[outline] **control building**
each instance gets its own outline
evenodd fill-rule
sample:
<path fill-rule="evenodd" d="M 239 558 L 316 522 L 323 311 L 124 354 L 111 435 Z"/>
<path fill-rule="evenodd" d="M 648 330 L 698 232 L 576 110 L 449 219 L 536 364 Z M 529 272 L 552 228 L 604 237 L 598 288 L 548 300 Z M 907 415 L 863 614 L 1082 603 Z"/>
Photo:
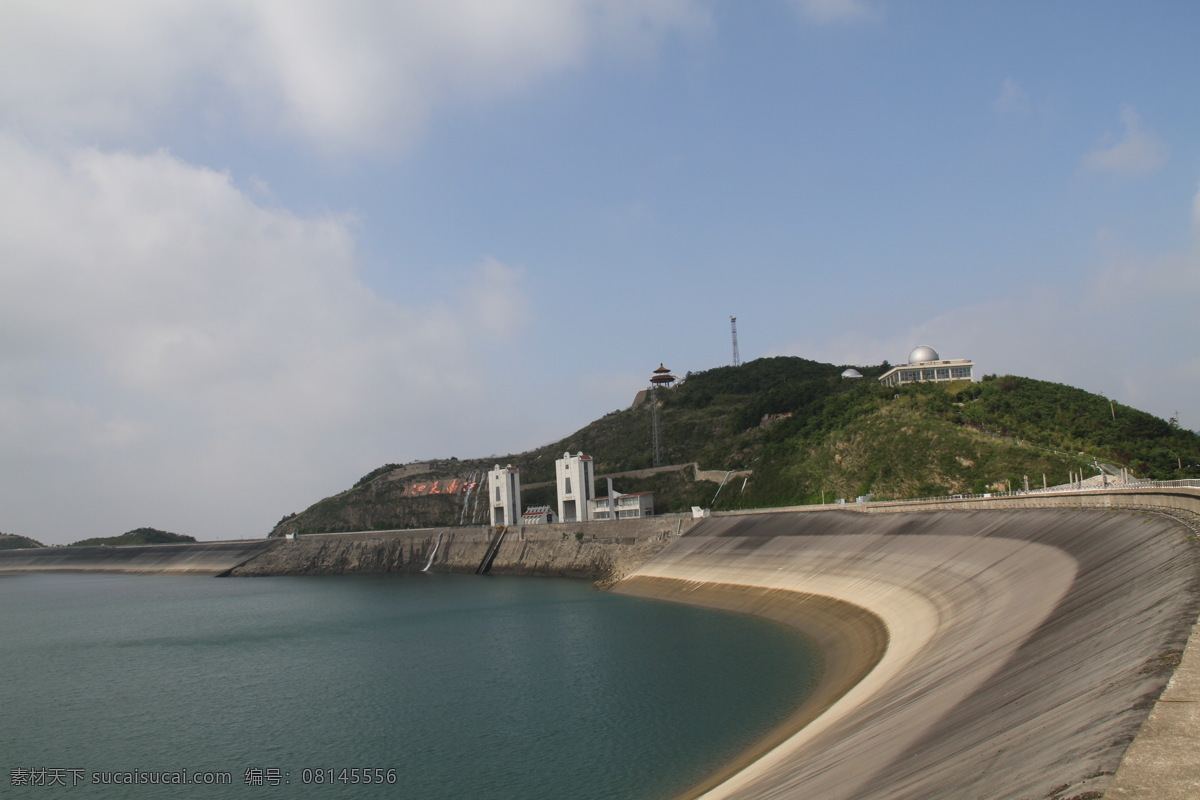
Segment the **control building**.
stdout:
<path fill-rule="evenodd" d="M 594 520 L 613 520 L 612 508 L 615 504 L 616 519 L 628 519 L 649 517 L 654 515 L 654 492 L 643 492 L 628 494 L 616 492 L 611 492 L 609 496 L 595 499 L 592 503 L 592 516 Z"/>
<path fill-rule="evenodd" d="M 555 461 L 558 502 L 558 516 L 560 522 L 582 522 L 591 520 L 591 501 L 595 499 L 593 465 L 592 458 L 580 452 L 573 457 L 567 451 L 563 457 Z"/>
<path fill-rule="evenodd" d="M 909 363 L 891 369 L 879 378 L 880 383 L 886 386 L 897 386 L 920 382 L 973 381 L 973 361 L 965 359 L 942 360 L 939 355 L 933 348 L 926 346 L 919 346 L 909 353 Z"/>
<path fill-rule="evenodd" d="M 519 469 L 511 466 L 501 467 L 497 464 L 488 475 L 489 499 L 491 510 L 491 526 L 507 526 L 516 525 L 521 515 L 521 493 Z"/>

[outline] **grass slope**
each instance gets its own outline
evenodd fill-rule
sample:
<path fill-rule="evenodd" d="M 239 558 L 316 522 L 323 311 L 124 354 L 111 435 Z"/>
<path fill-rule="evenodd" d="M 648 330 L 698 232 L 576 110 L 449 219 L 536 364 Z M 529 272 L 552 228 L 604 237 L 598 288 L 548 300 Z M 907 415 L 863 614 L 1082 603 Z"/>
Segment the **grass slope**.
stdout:
<path fill-rule="evenodd" d="M 0 533 L 0 550 L 7 549 L 38 548 L 46 547 L 47 546 L 30 538 L 13 534 Z"/>

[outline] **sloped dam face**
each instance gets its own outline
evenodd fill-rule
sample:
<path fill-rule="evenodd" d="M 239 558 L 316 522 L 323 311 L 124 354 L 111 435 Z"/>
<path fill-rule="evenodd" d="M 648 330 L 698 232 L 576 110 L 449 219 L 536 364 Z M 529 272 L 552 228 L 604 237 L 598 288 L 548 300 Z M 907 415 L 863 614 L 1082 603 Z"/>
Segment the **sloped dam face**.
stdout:
<path fill-rule="evenodd" d="M 784 727 L 689 795 L 707 798 L 856 798 L 866 800 L 1100 797 L 1183 653 L 1197 610 L 1197 570 L 1191 531 L 1168 516 L 1128 511 L 1034 509 L 873 514 L 837 511 L 725 516 L 706 520 L 616 586 L 618 592 L 702 604 L 767 616 L 801 628 L 818 640 L 827 655 L 822 688 Z"/>

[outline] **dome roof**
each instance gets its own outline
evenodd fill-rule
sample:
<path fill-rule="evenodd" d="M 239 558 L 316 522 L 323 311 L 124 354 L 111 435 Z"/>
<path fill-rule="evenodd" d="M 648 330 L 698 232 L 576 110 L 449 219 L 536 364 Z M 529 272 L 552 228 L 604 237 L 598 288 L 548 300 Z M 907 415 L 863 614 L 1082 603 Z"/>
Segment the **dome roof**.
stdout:
<path fill-rule="evenodd" d="M 841 373 L 841 377 L 846 378 L 859 378 L 863 377 L 861 373 L 857 370 L 853 368 L 848 368 Z"/>
<path fill-rule="evenodd" d="M 912 350 L 909 355 L 908 362 L 909 364 L 939 360 L 940 356 L 934 349 L 928 346 L 919 346 Z"/>

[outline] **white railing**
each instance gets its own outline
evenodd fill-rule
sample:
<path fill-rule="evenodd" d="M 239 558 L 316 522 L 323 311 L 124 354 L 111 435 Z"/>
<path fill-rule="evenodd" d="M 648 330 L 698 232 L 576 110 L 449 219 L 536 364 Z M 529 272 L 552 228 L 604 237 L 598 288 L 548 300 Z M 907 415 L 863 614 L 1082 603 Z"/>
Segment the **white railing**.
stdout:
<path fill-rule="evenodd" d="M 1125 481 L 1110 481 L 1105 484 L 1089 484 L 1093 479 L 1089 479 L 1080 485 L 1069 485 L 1025 490 L 979 493 L 967 493 L 881 501 L 877 500 L 865 501 L 861 503 L 827 504 L 827 506 L 842 507 L 871 504 L 877 505 L 884 504 L 986 499 L 1051 494 L 1090 493 L 1136 489 L 1161 488 L 1200 488 L 1200 479 L 1190 479 L 1166 481 L 1137 480 Z"/>
<path fill-rule="evenodd" d="M 1037 489 L 981 493 L 965 493 L 952 495 L 883 500 L 846 501 L 838 503 L 815 504 L 781 507 L 711 511 L 712 516 L 725 516 L 772 513 L 787 511 L 812 511 L 842 509 L 863 509 L 869 507 L 894 506 L 934 502 L 947 502 L 1035 496 L 1040 495 L 1091 494 L 1133 489 L 1184 488 L 1200 489 L 1200 479 L 1184 479 L 1186 480 L 1162 481 L 1139 480 L 1120 482 L 1111 482 L 1106 485 L 1061 486 Z"/>

